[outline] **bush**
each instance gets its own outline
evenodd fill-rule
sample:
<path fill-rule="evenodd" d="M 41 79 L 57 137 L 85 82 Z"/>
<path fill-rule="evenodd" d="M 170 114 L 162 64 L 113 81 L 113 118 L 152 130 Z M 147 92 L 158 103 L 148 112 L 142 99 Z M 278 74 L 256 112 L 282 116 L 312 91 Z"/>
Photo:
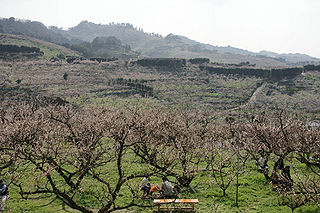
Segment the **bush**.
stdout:
<path fill-rule="evenodd" d="M 189 59 L 189 62 L 193 64 L 198 64 L 209 63 L 210 61 L 210 59 L 206 58 L 195 58 L 193 59 Z"/>
<path fill-rule="evenodd" d="M 0 45 L 0 53 L 41 53 L 40 48 L 34 47 L 21 46 L 13 45 Z"/>
<path fill-rule="evenodd" d="M 186 59 L 172 58 L 144 58 L 146 59 L 141 59 L 136 61 L 135 63 L 141 66 L 146 66 L 162 68 L 173 69 L 178 69 L 183 67 L 186 66 Z"/>

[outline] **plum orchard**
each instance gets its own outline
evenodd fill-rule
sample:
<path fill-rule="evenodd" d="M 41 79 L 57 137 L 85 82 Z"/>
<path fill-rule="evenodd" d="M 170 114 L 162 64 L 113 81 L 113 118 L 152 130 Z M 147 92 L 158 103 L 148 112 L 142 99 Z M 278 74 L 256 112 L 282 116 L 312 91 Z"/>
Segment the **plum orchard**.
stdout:
<path fill-rule="evenodd" d="M 141 110 L 135 109 L 120 110 L 116 109 L 80 109 L 69 106 L 51 106 L 45 107 L 22 106 L 0 111 L 0 160 L 1 176 L 6 174 L 14 180 L 13 184 L 19 188 L 21 197 L 26 198 L 40 194 L 53 194 L 71 208 L 84 212 L 110 212 L 135 206 L 145 207 L 151 205 L 142 201 L 138 194 L 139 190 L 136 186 L 141 177 L 151 174 L 157 176 L 166 175 L 174 178 L 181 187 L 188 187 L 198 173 L 207 173 L 224 193 L 236 177 L 236 151 L 239 147 L 240 175 L 248 171 L 250 159 L 258 163 L 261 156 L 266 158 L 262 166 L 265 177 L 269 182 L 273 162 L 280 158 L 291 166 L 294 183 L 291 189 L 278 190 L 286 198 L 282 204 L 295 207 L 310 201 L 316 202 L 319 198 L 320 186 L 320 130 L 310 128 L 301 119 L 288 113 L 281 112 L 248 114 L 239 127 L 237 119 L 218 120 L 201 113 L 178 112 L 166 109 Z"/>
<path fill-rule="evenodd" d="M 123 185 L 135 178 L 144 176 L 141 174 L 127 174 L 123 168 L 123 160 L 130 146 L 126 139 L 136 119 L 131 116 L 124 117 L 122 113 L 106 110 L 87 111 L 83 110 L 79 111 L 68 107 L 46 108 L 35 109 L 27 107 L 23 109 L 6 111 L 2 118 L 2 130 L 1 141 L 5 141 L 0 148 L 8 154 L 3 156 L 4 165 L 10 164 L 20 170 L 22 165 L 31 164 L 33 169 L 32 182 L 32 188 L 27 182 L 16 180 L 16 184 L 20 187 L 21 195 L 25 197 L 35 194 L 51 193 L 55 195 L 69 206 L 82 212 L 92 212 L 88 206 L 84 205 L 80 198 L 83 194 L 87 194 L 88 198 L 99 207 L 99 212 L 105 212 L 135 205 L 134 200 L 123 206 L 114 206 L 115 201 Z M 111 170 L 115 173 L 111 176 L 105 173 Z M 97 190 L 93 189 L 91 183 L 95 182 Z"/>
<path fill-rule="evenodd" d="M 303 116 L 282 111 L 270 113 L 265 112 L 255 115 L 247 115 L 247 122 L 243 125 L 241 130 L 242 134 L 242 149 L 246 150 L 258 164 L 260 157 L 264 159 L 263 165 L 260 165 L 263 170 L 265 178 L 269 181 L 272 179 L 270 169 L 271 162 L 269 162 L 271 157 L 274 157 L 276 161 L 273 168 L 278 166 L 276 162 L 285 161 L 293 170 L 293 185 L 289 187 L 288 186 L 278 187 L 277 190 L 282 194 L 285 199 L 284 204 L 289 206 L 293 210 L 309 201 L 319 202 L 320 194 L 320 132 L 319 128 L 310 127 L 307 122 L 303 120 Z"/>

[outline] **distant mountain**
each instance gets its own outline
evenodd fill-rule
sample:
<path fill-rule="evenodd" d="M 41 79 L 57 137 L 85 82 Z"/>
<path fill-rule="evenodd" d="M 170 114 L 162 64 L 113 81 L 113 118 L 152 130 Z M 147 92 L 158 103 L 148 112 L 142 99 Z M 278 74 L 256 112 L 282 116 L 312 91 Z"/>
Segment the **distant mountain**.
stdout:
<path fill-rule="evenodd" d="M 166 57 L 187 58 L 208 58 L 213 62 L 234 64 L 248 62 L 260 67 L 285 67 L 299 64 L 314 63 L 319 63 L 320 59 L 315 58 L 304 54 L 280 54 L 264 51 L 257 53 L 229 46 L 223 47 L 215 46 L 208 44 L 204 44 L 190 39 L 184 36 L 170 34 L 164 37 L 158 34 L 144 32 L 143 29 L 134 27 L 132 24 L 126 23 L 116 24 L 112 23 L 108 24 L 97 24 L 87 21 L 83 21 L 76 26 L 69 29 L 65 30 L 52 26 L 48 28 L 39 22 L 25 21 L 17 20 L 13 18 L 7 19 L 0 19 L 0 31 L 7 33 L 27 35 L 48 41 L 60 44 L 69 44 L 65 46 L 86 46 L 83 51 L 89 50 L 90 55 L 102 55 L 105 53 L 108 55 L 118 53 L 123 53 L 124 58 L 130 57 L 131 54 L 136 57 L 138 53 L 145 57 Z M 97 38 L 111 38 L 118 39 L 121 43 L 118 50 L 114 52 L 108 51 L 114 47 L 110 47 L 103 46 L 105 50 L 100 49 L 90 50 L 90 42 Z M 130 53 L 125 53 L 126 48 Z M 91 52 L 94 50 L 96 53 Z"/>
<path fill-rule="evenodd" d="M 178 37 L 185 43 L 192 45 L 200 45 L 204 48 L 214 51 L 218 51 L 226 53 L 240 54 L 243 55 L 256 55 L 256 53 L 245 50 L 242 49 L 229 46 L 224 47 L 216 46 L 208 44 L 204 44 L 190 39 L 184 36 L 179 35 Z"/>
<path fill-rule="evenodd" d="M 211 44 L 203 44 L 199 42 L 195 41 L 183 36 L 179 36 L 184 42 L 189 44 L 196 45 L 196 44 L 201 45 L 201 46 L 210 50 L 215 50 L 220 52 L 238 54 L 242 55 L 255 56 L 261 57 L 262 56 L 270 57 L 283 62 L 291 64 L 291 63 L 294 64 L 302 62 L 306 62 L 311 63 L 316 62 L 320 63 L 320 59 L 304 54 L 297 53 L 279 54 L 277 53 L 264 50 L 257 53 L 242 49 L 229 46 L 224 47 L 209 45 Z"/>
<path fill-rule="evenodd" d="M 80 40 L 91 41 L 97 36 L 114 36 L 122 41 L 123 43 L 128 44 L 135 50 L 148 57 L 180 57 L 185 58 L 206 57 L 210 59 L 214 62 L 227 63 L 234 63 L 249 62 L 258 66 L 287 66 L 302 62 L 319 62 L 320 59 L 301 54 L 304 57 L 295 56 L 293 61 L 293 57 L 282 57 L 283 55 L 276 57 L 229 46 L 223 47 L 215 46 L 208 44 L 204 44 L 190 39 L 184 36 L 170 34 L 165 37 L 154 33 L 145 33 L 142 29 L 133 27 L 132 25 L 127 23 L 117 24 L 111 23 L 106 25 L 96 24 L 87 21 L 83 21 L 78 25 L 64 32 L 65 36 L 70 39 L 75 38 Z"/>
<path fill-rule="evenodd" d="M 295 53 L 279 54 L 277 53 L 264 50 L 259 52 L 260 55 L 264 55 L 270 57 L 284 59 L 286 62 L 291 63 L 295 63 L 308 62 L 312 63 L 313 62 L 318 62 L 320 61 L 318 58 L 312 57 L 310 56 L 305 54 Z"/>

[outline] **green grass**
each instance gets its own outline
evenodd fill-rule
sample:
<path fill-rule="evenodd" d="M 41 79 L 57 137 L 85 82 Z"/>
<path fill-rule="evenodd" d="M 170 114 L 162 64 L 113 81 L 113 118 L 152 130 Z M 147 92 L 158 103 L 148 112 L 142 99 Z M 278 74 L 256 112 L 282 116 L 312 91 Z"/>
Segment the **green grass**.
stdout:
<path fill-rule="evenodd" d="M 306 76 L 307 79 L 309 80 L 320 81 L 320 77 L 311 75 L 310 76 Z"/>
<path fill-rule="evenodd" d="M 19 39 L 15 38 L 17 39 L 11 39 L 13 40 L 9 43 L 14 44 L 20 46 L 36 47 L 40 48 L 40 49 L 44 54 L 44 58 L 48 59 L 54 56 L 55 58 L 60 52 L 47 46 L 42 45 L 38 43 L 27 40 L 23 40 Z"/>
<path fill-rule="evenodd" d="M 240 176 L 239 181 L 239 206 L 237 207 L 235 202 L 236 198 L 236 187 L 234 182 L 226 191 L 226 196 L 223 196 L 223 192 L 218 186 L 214 184 L 213 178 L 207 173 L 198 173 L 189 188 L 183 188 L 178 197 L 182 198 L 199 199 L 199 204 L 195 205 L 198 213 L 216 212 L 240 212 L 264 212 L 273 213 L 282 212 L 287 213 L 291 212 L 290 208 L 279 205 L 280 198 L 278 193 L 272 190 L 271 186 L 265 179 L 262 173 L 258 172 L 254 166 L 253 162 L 249 162 L 249 172 L 245 175 Z M 46 195 L 30 196 L 30 199 L 26 200 L 21 199 L 18 188 L 11 184 L 10 189 L 10 198 L 6 204 L 6 212 L 39 212 L 43 213 L 56 212 L 79 212 L 70 208 L 65 205 L 53 195 Z M 93 199 L 92 195 L 97 195 L 98 191 L 102 192 L 101 186 L 97 185 L 95 181 L 88 176 L 82 187 L 91 189 L 77 196 L 78 201 L 93 209 L 98 209 L 99 204 Z M 128 152 L 124 164 L 124 171 L 130 174 L 149 169 L 142 164 L 140 159 L 137 158 L 132 152 Z M 124 186 L 120 192 L 116 202 L 119 204 L 124 204 L 130 202 L 131 196 L 128 187 Z M 320 208 L 313 203 L 309 203 L 306 205 L 298 208 L 293 212 L 315 212 L 320 212 Z M 116 181 L 116 167 L 110 166 L 103 170 L 106 176 L 112 181 Z M 134 207 L 125 212 L 155 212 L 156 207 L 150 208 L 140 208 Z M 36 174 L 30 168 L 28 172 L 22 180 L 27 182 L 32 187 L 32 175 Z M 151 184 L 161 185 L 161 178 L 153 175 L 150 179 Z M 139 187 L 141 178 L 129 182 L 132 187 Z M 152 204 L 153 199 L 144 199 L 139 203 Z M 173 176 L 168 178 L 175 183 Z M 139 192 L 139 196 L 142 197 L 142 192 Z M 99 196 L 105 196 L 103 193 Z"/>

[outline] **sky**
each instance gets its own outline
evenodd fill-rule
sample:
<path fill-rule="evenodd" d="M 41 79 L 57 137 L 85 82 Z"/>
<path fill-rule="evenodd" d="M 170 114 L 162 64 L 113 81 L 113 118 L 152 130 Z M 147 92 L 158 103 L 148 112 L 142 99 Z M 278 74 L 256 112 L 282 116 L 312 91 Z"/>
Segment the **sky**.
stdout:
<path fill-rule="evenodd" d="M 129 23 L 150 33 L 157 33 L 165 36 L 170 33 L 185 36 L 193 40 L 219 46 L 231 46 L 255 52 L 266 50 L 281 53 L 302 53 L 320 58 L 320 0 L 92 0 L 88 1 L 82 0 L 0 0 L 0 17 L 5 18 L 12 17 L 34 21 L 39 21 L 48 26 L 56 26 L 65 29 L 75 26 L 84 20 L 98 24 L 121 23 Z"/>

